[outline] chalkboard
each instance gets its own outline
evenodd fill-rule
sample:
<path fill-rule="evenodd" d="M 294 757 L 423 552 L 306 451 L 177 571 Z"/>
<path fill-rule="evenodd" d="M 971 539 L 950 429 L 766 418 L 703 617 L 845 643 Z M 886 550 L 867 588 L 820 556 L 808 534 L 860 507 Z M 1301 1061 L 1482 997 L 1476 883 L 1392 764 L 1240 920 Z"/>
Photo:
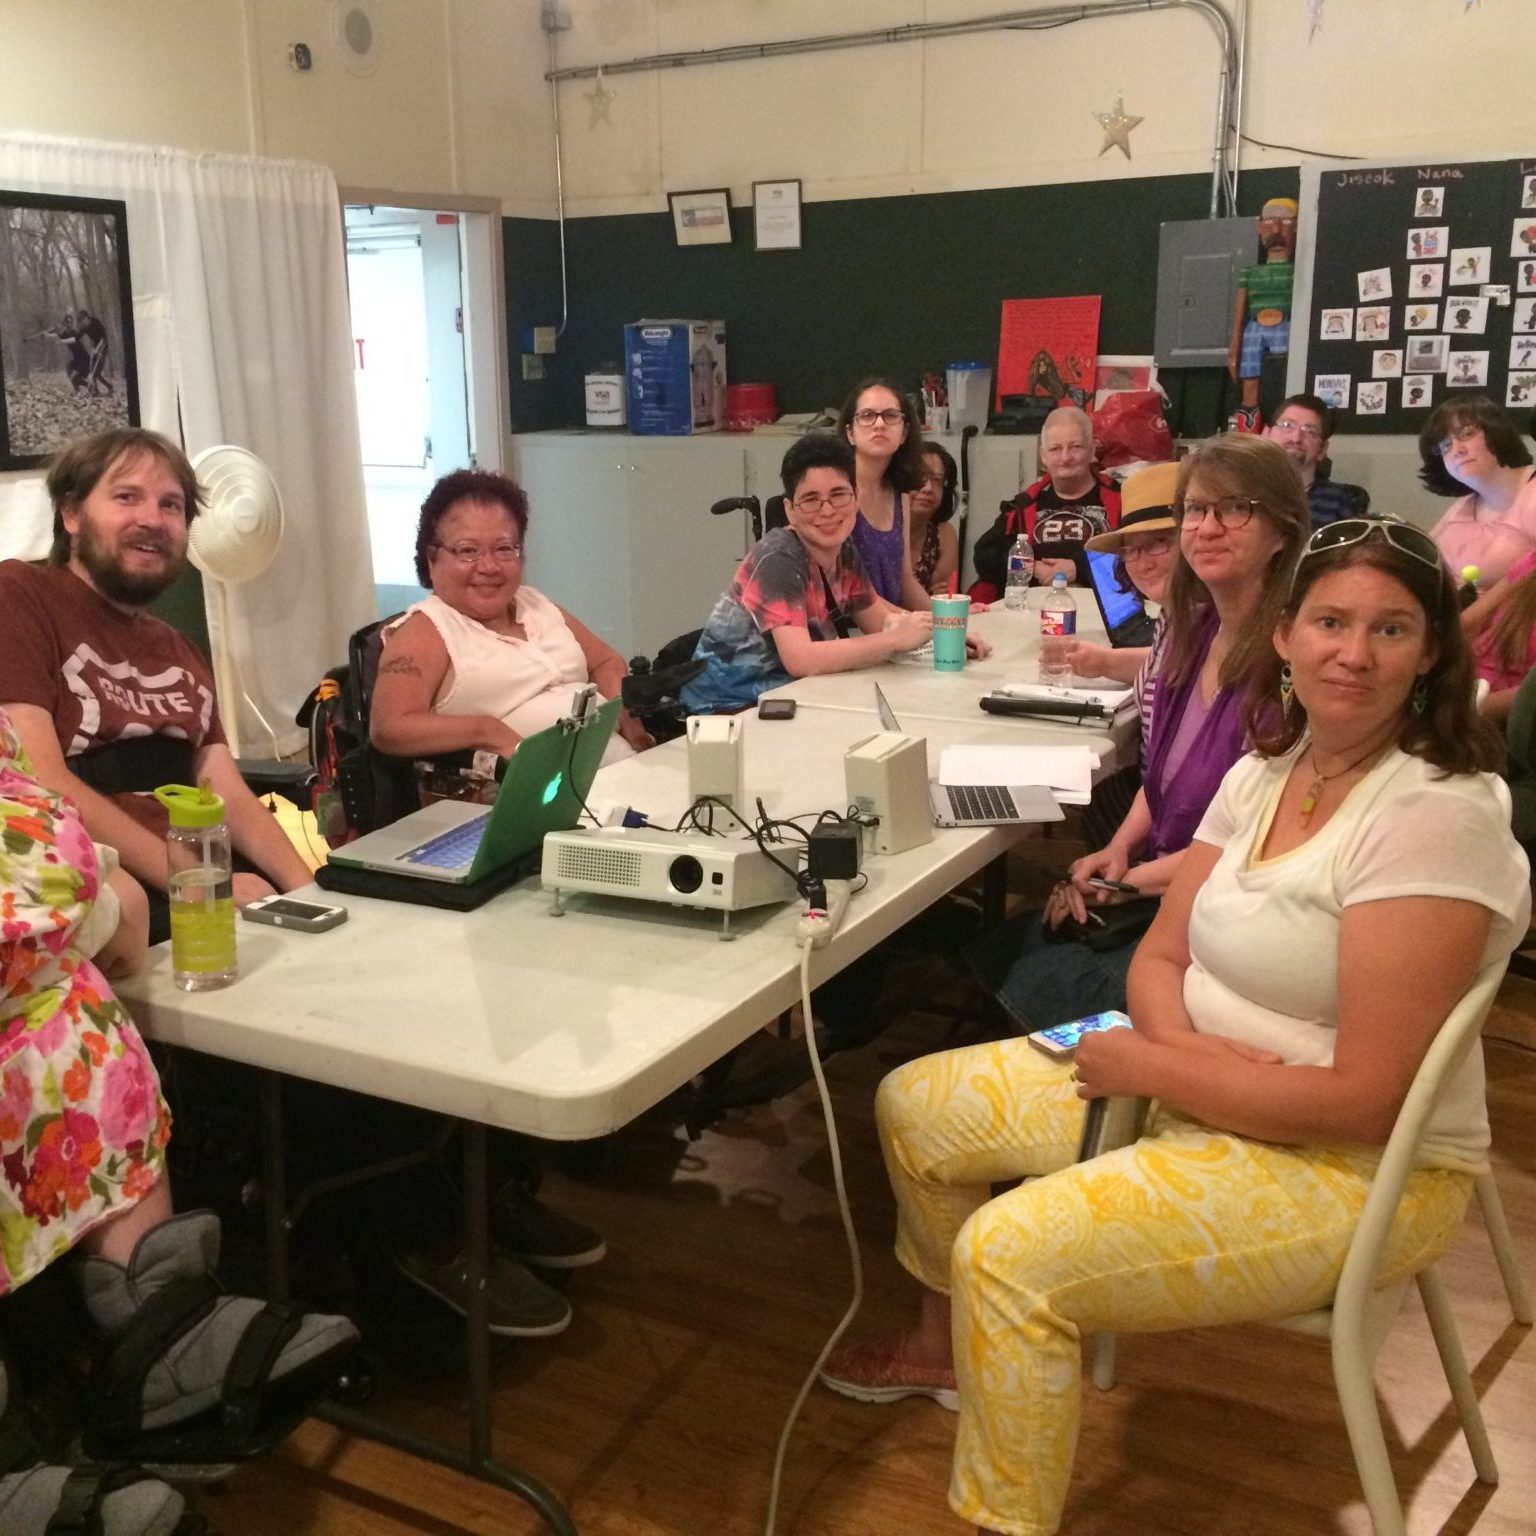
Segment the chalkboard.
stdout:
<path fill-rule="evenodd" d="M 1305 319 L 1299 302 L 1292 334 L 1304 324 L 1307 338 L 1301 384 L 1339 406 L 1341 430 L 1359 433 L 1417 433 L 1431 409 L 1449 393 L 1484 392 L 1523 421 L 1536 401 L 1536 159 L 1340 168 L 1317 172 L 1310 301 Z"/>

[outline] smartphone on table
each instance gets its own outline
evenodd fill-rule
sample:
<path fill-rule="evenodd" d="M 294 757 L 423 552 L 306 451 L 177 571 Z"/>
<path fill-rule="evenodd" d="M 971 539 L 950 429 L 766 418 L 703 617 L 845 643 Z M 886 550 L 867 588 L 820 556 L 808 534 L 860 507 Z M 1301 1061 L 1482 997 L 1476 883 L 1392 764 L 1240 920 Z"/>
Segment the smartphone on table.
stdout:
<path fill-rule="evenodd" d="M 1112 1029 L 1132 1027 L 1132 1020 L 1121 1010 L 1108 1010 L 1046 1029 L 1033 1032 L 1026 1036 L 1029 1043 L 1054 1059 L 1061 1060 L 1070 1058 L 1084 1035 Z"/>
<path fill-rule="evenodd" d="M 249 921 L 308 932 L 317 932 L 336 927 L 347 920 L 348 911 L 342 907 L 301 900 L 286 895 L 272 895 L 250 903 L 241 909 L 242 916 Z"/>
<path fill-rule="evenodd" d="M 792 697 L 765 698 L 760 699 L 758 706 L 758 717 L 765 720 L 788 720 L 795 717 L 798 702 Z"/>

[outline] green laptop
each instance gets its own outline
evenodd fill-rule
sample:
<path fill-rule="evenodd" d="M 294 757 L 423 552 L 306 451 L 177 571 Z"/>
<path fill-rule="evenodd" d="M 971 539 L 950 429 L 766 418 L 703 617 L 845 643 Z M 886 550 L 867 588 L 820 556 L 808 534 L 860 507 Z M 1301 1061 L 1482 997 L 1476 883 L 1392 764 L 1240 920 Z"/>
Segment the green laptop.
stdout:
<path fill-rule="evenodd" d="M 331 852 L 331 864 L 449 884 L 474 884 L 497 873 L 540 846 L 546 833 L 576 827 L 622 706 L 617 698 L 602 703 L 582 725 L 570 727 L 564 722 L 524 739 L 514 754 L 492 807 L 442 800 Z"/>

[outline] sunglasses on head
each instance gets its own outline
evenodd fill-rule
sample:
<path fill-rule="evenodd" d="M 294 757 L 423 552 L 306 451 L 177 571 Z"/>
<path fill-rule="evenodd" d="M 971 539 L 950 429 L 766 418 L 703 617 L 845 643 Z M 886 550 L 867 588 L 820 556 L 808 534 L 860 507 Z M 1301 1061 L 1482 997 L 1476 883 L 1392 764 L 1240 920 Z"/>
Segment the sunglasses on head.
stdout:
<path fill-rule="evenodd" d="M 1298 560 L 1291 586 L 1294 592 L 1296 576 L 1307 559 L 1318 554 L 1363 542 L 1377 534 L 1399 551 L 1438 571 L 1445 569 L 1439 548 L 1430 536 L 1414 526 L 1396 519 L 1380 518 L 1352 518 L 1340 520 L 1317 529 L 1309 538 Z"/>

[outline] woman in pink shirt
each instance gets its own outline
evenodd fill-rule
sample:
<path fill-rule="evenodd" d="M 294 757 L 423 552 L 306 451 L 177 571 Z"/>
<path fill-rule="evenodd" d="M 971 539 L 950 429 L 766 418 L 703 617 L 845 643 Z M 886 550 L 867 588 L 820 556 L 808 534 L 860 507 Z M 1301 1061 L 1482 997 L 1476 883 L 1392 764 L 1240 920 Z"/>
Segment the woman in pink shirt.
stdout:
<path fill-rule="evenodd" d="M 1536 481 L 1533 477 L 1531 453 L 1508 414 L 1484 395 L 1448 398 L 1432 413 L 1420 434 L 1421 481 L 1434 494 L 1459 498 L 1433 529 L 1433 537 L 1457 580 L 1468 565 L 1477 567 L 1477 582 L 1484 590 L 1501 579 L 1518 559 L 1536 549 Z"/>

